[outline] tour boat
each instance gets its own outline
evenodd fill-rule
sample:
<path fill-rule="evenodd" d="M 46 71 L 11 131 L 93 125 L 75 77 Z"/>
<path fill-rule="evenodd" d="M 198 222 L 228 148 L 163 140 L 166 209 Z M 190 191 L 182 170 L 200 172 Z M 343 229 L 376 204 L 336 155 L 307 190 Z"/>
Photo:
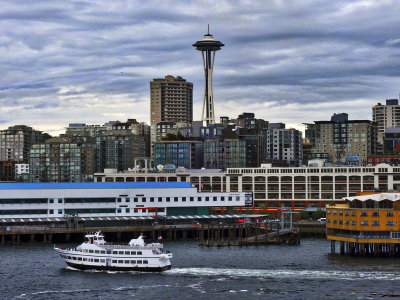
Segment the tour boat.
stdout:
<path fill-rule="evenodd" d="M 156 271 L 160 272 L 171 268 L 170 260 L 173 254 L 169 252 L 164 253 L 162 244 L 156 243 L 145 244 L 142 234 L 137 239 L 133 239 L 127 244 L 107 244 L 104 239 L 104 235 L 99 232 L 90 233 L 85 236 L 86 240 L 80 245 L 75 248 L 66 249 L 54 247 L 55 249 L 68 265 L 74 268 L 84 270 L 88 269 L 120 271 Z"/>

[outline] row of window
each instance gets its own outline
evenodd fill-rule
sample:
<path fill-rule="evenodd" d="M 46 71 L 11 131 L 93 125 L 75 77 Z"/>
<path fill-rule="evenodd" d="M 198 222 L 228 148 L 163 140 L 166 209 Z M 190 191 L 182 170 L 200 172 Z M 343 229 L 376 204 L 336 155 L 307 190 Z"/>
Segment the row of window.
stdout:
<path fill-rule="evenodd" d="M 145 197 L 141 197 L 140 202 L 147 202 L 148 199 L 149 201 L 150 202 L 171 202 L 171 197 L 151 197 L 147 198 Z M 218 201 L 218 198 L 220 198 L 220 201 L 225 201 L 226 197 L 225 196 L 217 197 L 216 196 L 210 197 L 205 197 L 197 197 L 197 202 L 201 202 L 203 198 L 204 198 L 205 201 L 210 201 L 211 198 L 214 201 Z M 178 202 L 180 198 L 181 202 L 187 202 L 188 199 L 190 202 L 194 202 L 196 197 L 173 197 L 173 202 Z M 127 197 L 128 198 L 117 198 L 117 202 L 121 203 L 122 202 L 129 202 L 132 200 L 131 199 Z M 139 198 L 139 197 L 134 197 L 132 202 L 139 202 Z M 235 201 L 240 201 L 240 196 L 235 196 Z M 233 201 L 234 197 L 230 196 L 229 195 L 228 200 L 229 201 Z"/>
<path fill-rule="evenodd" d="M 380 212 L 371 212 L 371 216 L 374 217 L 378 217 L 380 216 Z M 363 217 L 368 217 L 368 212 L 360 212 L 360 216 Z M 386 212 L 386 216 L 389 217 L 394 217 L 394 213 L 392 212 Z M 356 212 L 354 211 L 352 211 L 351 214 L 351 216 L 356 216 Z M 335 210 L 332 211 L 333 216 L 334 215 L 337 215 L 337 211 Z M 349 216 L 349 211 L 346 211 L 345 214 L 345 216 Z M 343 211 L 339 211 L 339 215 L 341 216 L 343 215 Z M 331 214 L 331 211 L 329 210 L 327 210 L 327 213 L 328 215 Z"/>
<path fill-rule="evenodd" d="M 142 255 L 142 251 L 128 251 L 114 250 L 113 249 L 112 254 L 121 255 Z M 98 250 L 86 249 L 82 249 L 82 251 L 80 252 L 87 253 L 104 254 L 106 254 L 106 251 L 104 250 Z"/>
<path fill-rule="evenodd" d="M 105 259 L 100 259 L 90 258 L 80 257 L 61 255 L 64 259 L 68 259 L 73 260 L 90 262 L 105 263 Z M 131 264 L 135 265 L 140 264 L 148 264 L 148 260 L 112 260 L 112 263 L 117 264 Z"/>
<path fill-rule="evenodd" d="M 342 225 L 343 224 L 343 220 L 338 220 L 334 219 L 332 222 L 334 224 L 338 224 L 338 223 Z M 369 226 L 369 222 L 367 221 L 361 221 L 360 224 L 362 226 Z M 371 224 L 373 226 L 380 226 L 380 222 L 378 221 L 372 221 Z M 386 226 L 394 226 L 394 221 L 387 221 L 386 224 Z M 356 221 L 352 220 L 351 223 L 352 226 L 354 226 L 356 225 Z M 349 219 L 348 221 L 347 219 L 344 224 L 347 225 L 349 225 L 350 223 Z M 331 221 L 330 219 L 327 219 L 327 223 L 331 223 Z"/>

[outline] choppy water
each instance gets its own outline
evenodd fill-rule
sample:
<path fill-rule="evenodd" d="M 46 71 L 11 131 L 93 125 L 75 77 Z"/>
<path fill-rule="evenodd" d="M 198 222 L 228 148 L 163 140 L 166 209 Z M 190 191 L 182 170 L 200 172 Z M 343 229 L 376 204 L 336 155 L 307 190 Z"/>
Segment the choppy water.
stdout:
<path fill-rule="evenodd" d="M 329 254 L 330 244 L 325 239 L 306 239 L 298 246 L 265 246 L 210 248 L 200 248 L 196 242 L 165 242 L 164 247 L 174 253 L 172 270 L 161 273 L 80 271 L 67 267 L 50 245 L 36 245 L 0 246 L 0 299 L 175 299 L 267 299 L 276 298 L 285 299 L 289 298 L 306 299 L 374 299 L 386 297 L 400 297 L 400 258 L 371 258 L 351 257 Z"/>

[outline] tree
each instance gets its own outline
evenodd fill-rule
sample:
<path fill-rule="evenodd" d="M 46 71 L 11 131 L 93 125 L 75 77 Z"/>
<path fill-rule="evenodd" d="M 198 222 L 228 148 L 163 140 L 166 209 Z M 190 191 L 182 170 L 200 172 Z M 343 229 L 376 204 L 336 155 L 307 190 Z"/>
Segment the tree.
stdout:
<path fill-rule="evenodd" d="M 325 213 L 322 209 L 318 208 L 317 210 L 312 213 L 312 218 L 315 220 L 319 220 L 317 219 L 323 218 L 325 217 Z"/>

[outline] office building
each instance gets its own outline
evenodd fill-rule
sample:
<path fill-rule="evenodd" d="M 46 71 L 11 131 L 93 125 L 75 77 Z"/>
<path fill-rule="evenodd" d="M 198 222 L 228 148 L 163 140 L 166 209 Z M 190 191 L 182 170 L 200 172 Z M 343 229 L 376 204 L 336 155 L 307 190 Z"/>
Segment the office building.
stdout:
<path fill-rule="evenodd" d="M 193 169 L 197 169 L 203 167 L 203 148 L 204 146 L 202 141 L 193 141 L 177 140 L 175 141 L 161 141 L 155 142 L 154 147 L 154 157 L 155 165 L 161 165 L 172 164 L 177 167 L 181 167 Z"/>

